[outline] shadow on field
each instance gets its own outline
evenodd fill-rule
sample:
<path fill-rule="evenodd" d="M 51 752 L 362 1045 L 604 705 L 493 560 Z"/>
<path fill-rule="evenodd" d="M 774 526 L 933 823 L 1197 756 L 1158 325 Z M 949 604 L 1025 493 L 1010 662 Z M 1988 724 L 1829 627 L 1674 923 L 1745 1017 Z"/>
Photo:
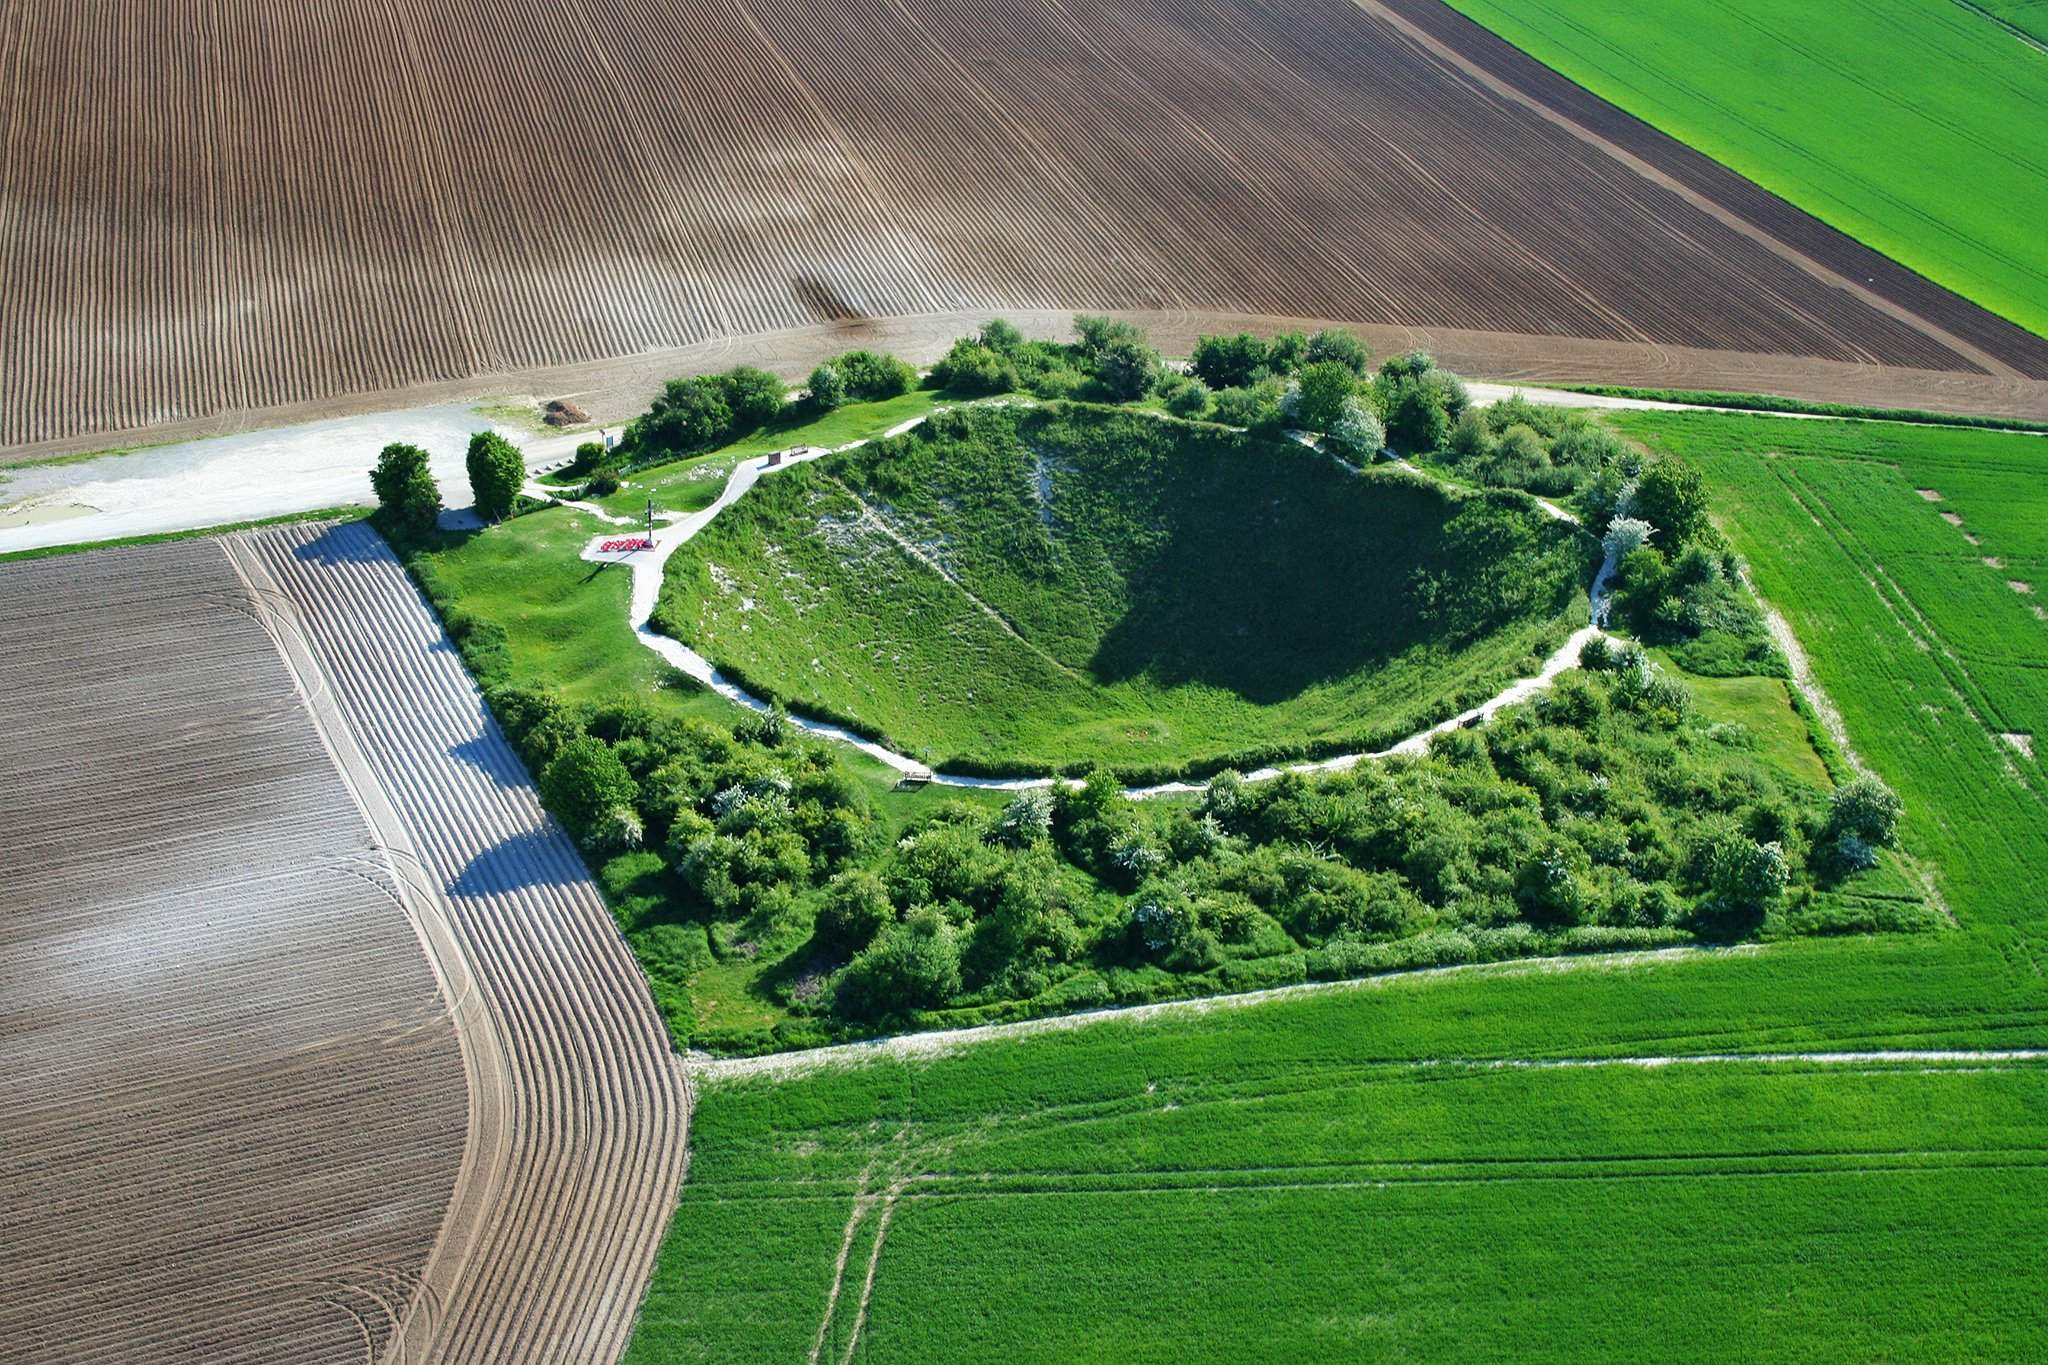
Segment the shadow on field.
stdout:
<path fill-rule="evenodd" d="M 447 751 L 450 756 L 474 768 L 488 777 L 500 788 L 518 788 L 527 785 L 528 777 L 522 764 L 503 742 L 497 741 L 486 731 L 451 747 Z"/>
<path fill-rule="evenodd" d="M 578 859 L 562 856 L 563 846 L 559 839 L 539 829 L 507 838 L 470 861 L 448 887 L 449 895 L 479 897 L 499 895 L 539 886 L 568 885 L 584 881 L 588 875 Z"/>

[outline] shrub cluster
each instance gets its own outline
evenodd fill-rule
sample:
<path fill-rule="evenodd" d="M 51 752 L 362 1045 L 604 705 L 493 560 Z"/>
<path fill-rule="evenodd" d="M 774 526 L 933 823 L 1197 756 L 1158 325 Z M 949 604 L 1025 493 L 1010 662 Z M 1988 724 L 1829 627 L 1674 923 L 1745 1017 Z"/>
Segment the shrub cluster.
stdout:
<path fill-rule="evenodd" d="M 624 462 L 634 466 L 670 461 L 695 455 L 762 428 L 782 414 L 786 387 L 775 376 L 745 365 L 723 373 L 668 381 L 647 412 L 629 423 L 618 452 Z"/>

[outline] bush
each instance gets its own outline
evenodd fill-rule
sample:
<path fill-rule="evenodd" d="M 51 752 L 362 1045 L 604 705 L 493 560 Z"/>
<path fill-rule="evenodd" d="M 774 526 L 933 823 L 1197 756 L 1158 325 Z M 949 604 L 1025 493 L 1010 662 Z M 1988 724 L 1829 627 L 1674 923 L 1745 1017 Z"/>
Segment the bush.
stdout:
<path fill-rule="evenodd" d="M 1281 407 L 1284 390 L 1277 381 L 1267 380 L 1255 387 L 1226 388 L 1213 394 L 1213 420 L 1226 425 L 1252 429 L 1274 426 L 1282 420 Z"/>
<path fill-rule="evenodd" d="M 842 406 L 847 401 L 848 393 L 845 377 L 836 365 L 826 363 L 815 368 L 807 381 L 808 401 L 818 412 L 830 412 Z"/>
<path fill-rule="evenodd" d="M 538 787 L 548 807 L 578 839 L 589 845 L 604 828 L 605 819 L 618 807 L 635 808 L 639 793 L 637 784 L 610 746 L 596 737 L 585 735 L 568 743 L 543 771 Z"/>
<path fill-rule="evenodd" d="M 1191 372 L 1213 390 L 1251 387 L 1270 375 L 1267 344 L 1248 332 L 1229 336 L 1205 336 L 1198 338 L 1190 363 Z"/>
<path fill-rule="evenodd" d="M 618 492 L 622 484 L 618 472 L 611 468 L 600 468 L 587 480 L 580 492 L 580 497 L 584 499 L 609 496 Z"/>
<path fill-rule="evenodd" d="M 1300 371 L 1297 380 L 1299 397 L 1292 419 L 1305 430 L 1327 432 L 1335 428 L 1346 412 L 1346 404 L 1354 400 L 1358 378 L 1347 366 L 1334 360 L 1307 364 Z"/>
<path fill-rule="evenodd" d="M 839 873 L 826 886 L 816 922 L 816 935 L 821 945 L 840 953 L 855 954 L 867 947 L 883 929 L 895 921 L 895 912 L 886 888 L 879 877 L 867 870 L 855 869 Z"/>
<path fill-rule="evenodd" d="M 517 449 L 501 435 L 487 431 L 473 434 L 468 444 L 466 458 L 467 472 L 478 514 L 491 522 L 500 521 L 511 512 L 515 500 L 525 481 L 525 467 Z"/>
<path fill-rule="evenodd" d="M 1386 423 L 1389 442 L 1397 449 L 1410 454 L 1425 454 L 1436 451 L 1447 444 L 1452 424 L 1442 393 L 1436 387 L 1417 381 L 1408 381 L 1395 384 L 1387 396 Z"/>
<path fill-rule="evenodd" d="M 833 364 L 844 381 L 847 397 L 860 401 L 881 401 L 908 393 L 917 383 L 917 374 L 914 368 L 894 357 L 865 350 L 856 350 L 842 354 Z"/>
<path fill-rule="evenodd" d="M 384 447 L 370 477 L 381 510 L 400 528 L 416 534 L 434 529 L 441 506 L 438 487 L 431 473 L 428 454 L 419 446 L 394 442 Z"/>
<path fill-rule="evenodd" d="M 1327 435 L 1327 440 L 1349 459 L 1361 464 L 1370 463 L 1385 446 L 1385 431 L 1378 419 L 1356 396 L 1345 399 L 1338 421 Z"/>
<path fill-rule="evenodd" d="M 886 926 L 843 972 L 836 988 L 835 1001 L 838 1011 L 850 1017 L 871 1020 L 947 1004 L 961 987 L 960 952 L 956 931 L 936 909 L 924 907 L 912 912 L 904 921 Z"/>
<path fill-rule="evenodd" d="M 1139 340 L 1118 336 L 1105 343 L 1093 356 L 1094 377 L 1104 396 L 1114 402 L 1129 402 L 1145 397 L 1159 382 L 1163 367 L 1158 353 Z"/>
<path fill-rule="evenodd" d="M 967 394 L 986 395 L 1013 391 L 1020 384 L 1017 366 L 997 352 L 975 340 L 964 338 L 955 342 L 949 352 L 933 367 L 931 378 L 933 385 L 940 389 Z"/>
<path fill-rule="evenodd" d="M 981 345 L 1001 356 L 1014 359 L 1026 344 L 1023 335 L 1015 326 L 1003 319 L 992 319 L 983 325 L 978 334 L 978 339 Z"/>
<path fill-rule="evenodd" d="M 724 399 L 730 412 L 730 429 L 735 435 L 750 432 L 770 423 L 781 415 L 786 396 L 785 386 L 778 377 L 753 367 L 739 365 L 720 377 Z"/>
<path fill-rule="evenodd" d="M 1206 415 L 1211 405 L 1210 389 L 1201 381 L 1190 377 L 1182 377 L 1175 381 L 1169 381 L 1163 389 L 1164 400 L 1168 411 L 1178 417 L 1191 420 L 1199 419 Z"/>
<path fill-rule="evenodd" d="M 1636 481 L 1631 499 L 1632 515 L 1646 520 L 1664 533 L 1664 544 L 1675 548 L 1690 542 L 1708 529 L 1707 496 L 1704 480 L 1697 470 L 1677 459 L 1668 457 L 1654 460 L 1642 470 Z"/>
<path fill-rule="evenodd" d="M 1370 361 L 1370 351 L 1366 344 L 1351 331 L 1340 329 L 1325 329 L 1310 338 L 1304 350 L 1304 361 L 1309 364 L 1328 363 L 1341 364 L 1355 376 L 1362 377 L 1366 374 Z"/>
<path fill-rule="evenodd" d="M 1903 810 L 1901 800 L 1883 783 L 1873 776 L 1860 776 L 1836 790 L 1831 799 L 1828 831 L 1836 837 L 1851 836 L 1873 846 L 1886 847 L 1896 844 L 1897 826 Z"/>
<path fill-rule="evenodd" d="M 610 452 L 599 441 L 587 441 L 578 445 L 573 459 L 564 472 L 573 477 L 585 476 L 605 463 Z"/>

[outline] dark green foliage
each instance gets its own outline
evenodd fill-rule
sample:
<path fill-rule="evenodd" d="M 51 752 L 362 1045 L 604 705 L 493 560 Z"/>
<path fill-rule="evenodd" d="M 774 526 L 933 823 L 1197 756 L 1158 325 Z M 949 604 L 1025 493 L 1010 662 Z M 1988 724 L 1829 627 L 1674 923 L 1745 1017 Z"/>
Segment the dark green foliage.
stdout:
<path fill-rule="evenodd" d="M 1340 363 L 1351 371 L 1354 376 L 1362 377 L 1367 374 L 1370 362 L 1370 351 L 1366 344 L 1351 331 L 1340 329 L 1325 329 L 1310 338 L 1305 348 L 1303 358 L 1307 365 L 1328 362 Z"/>
<path fill-rule="evenodd" d="M 1197 341 L 1190 362 L 1191 372 L 1213 390 L 1248 388 L 1271 375 L 1266 342 L 1248 332 L 1225 336 L 1201 336 Z"/>
<path fill-rule="evenodd" d="M 737 435 L 753 431 L 776 419 L 782 412 L 786 395 L 785 385 L 775 376 L 754 367 L 738 366 L 721 376 L 723 395 L 731 415 L 731 433 Z"/>
<path fill-rule="evenodd" d="M 850 964 L 838 983 L 835 1000 L 838 1009 L 849 1018 L 871 1020 L 937 1006 L 948 1002 L 960 987 L 960 951 L 957 932 L 939 911 L 928 907 L 913 912 L 903 922 L 890 925 Z"/>
<path fill-rule="evenodd" d="M 1698 471 L 1681 460 L 1666 457 L 1654 460 L 1645 465 L 1637 479 L 1633 499 L 1633 513 L 1648 521 L 1660 531 L 1660 544 L 1668 547 L 1684 546 L 1710 530 L 1707 515 L 1707 493 L 1704 480 Z"/>
<path fill-rule="evenodd" d="M 1211 406 L 1211 395 L 1207 386 L 1199 380 L 1186 376 L 1174 376 L 1162 382 L 1161 392 L 1167 411 L 1178 417 L 1193 420 L 1206 417 Z"/>
<path fill-rule="evenodd" d="M 963 338 L 932 368 L 931 381 L 936 388 L 968 395 L 984 395 L 1008 392 L 1018 387 L 1020 380 L 1015 363 L 989 347 L 975 340 Z"/>
<path fill-rule="evenodd" d="M 1389 442 L 1396 450 L 1411 454 L 1428 454 L 1446 445 L 1453 424 L 1441 389 L 1425 380 L 1406 380 L 1381 388 L 1386 414 L 1385 422 Z"/>
<path fill-rule="evenodd" d="M 896 914 L 887 889 L 880 877 L 865 869 L 852 869 L 836 875 L 824 888 L 817 916 L 816 931 L 819 942 L 836 952 L 850 955 L 864 949 L 884 927 L 895 920 Z"/>
<path fill-rule="evenodd" d="M 584 441 L 577 446 L 572 460 L 564 472 L 573 477 L 586 476 L 606 462 L 609 453 L 601 441 Z"/>
<path fill-rule="evenodd" d="M 383 448 L 370 477 L 381 511 L 401 529 L 416 534 L 432 530 L 442 507 L 438 487 L 430 471 L 428 454 L 421 448 L 407 443 L 390 443 Z"/>
<path fill-rule="evenodd" d="M 917 383 L 917 374 L 913 367 L 895 357 L 864 350 L 854 350 L 839 356 L 832 364 L 844 382 L 847 398 L 859 401 L 880 401 L 909 392 Z"/>
<path fill-rule="evenodd" d="M 1498 494 L 1471 500 L 1445 525 L 1443 539 L 1430 565 L 1415 571 L 1412 594 L 1420 615 L 1451 640 L 1468 640 L 1519 616 L 1559 609 L 1570 594 L 1577 554 L 1571 543 L 1522 507 Z"/>
<path fill-rule="evenodd" d="M 1283 424 L 1283 408 L 1284 390 L 1279 381 L 1268 379 L 1253 387 L 1227 388 L 1214 393 L 1212 419 L 1221 424 L 1257 431 L 1275 430 Z"/>
<path fill-rule="evenodd" d="M 808 400 L 813 408 L 821 412 L 834 411 L 847 401 L 848 395 L 845 377 L 835 364 L 827 363 L 814 368 L 807 382 Z"/>
<path fill-rule="evenodd" d="M 1013 324 L 1001 319 L 992 319 L 983 325 L 978 334 L 980 344 L 1002 356 L 1013 358 L 1020 352 L 1026 342 L 1022 334 Z"/>
<path fill-rule="evenodd" d="M 1345 405 L 1358 391 L 1357 375 L 1343 363 L 1334 360 L 1306 364 L 1296 378 L 1295 405 L 1292 420 L 1305 431 L 1326 432 L 1335 428 L 1343 415 Z"/>
<path fill-rule="evenodd" d="M 638 785 L 609 745 L 594 736 L 586 735 L 570 741 L 542 772 L 540 779 L 542 798 L 578 840 L 589 841 L 607 815 L 621 806 L 631 810 L 639 795 Z"/>
<path fill-rule="evenodd" d="M 486 431 L 473 434 L 468 444 L 466 457 L 467 471 L 478 514 L 490 521 L 498 521 L 509 515 L 525 479 L 525 467 L 517 448 L 498 433 Z"/>
<path fill-rule="evenodd" d="M 668 381 L 647 412 L 627 426 L 626 443 L 640 460 L 676 459 L 705 450 L 724 439 L 732 429 L 733 413 L 721 385 L 714 379 L 702 376 Z"/>

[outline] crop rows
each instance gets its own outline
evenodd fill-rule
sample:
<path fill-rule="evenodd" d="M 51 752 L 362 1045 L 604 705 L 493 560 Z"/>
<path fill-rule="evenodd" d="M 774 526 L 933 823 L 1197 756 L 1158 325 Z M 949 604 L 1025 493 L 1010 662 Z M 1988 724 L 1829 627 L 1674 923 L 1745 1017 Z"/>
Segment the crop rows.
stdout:
<path fill-rule="evenodd" d="M 433 1359 L 480 1360 L 610 1359 L 620 1348 L 682 1177 L 687 1106 L 684 1077 L 642 979 L 572 844 L 539 808 L 522 766 L 493 722 L 431 611 L 375 532 L 360 524 L 335 528 L 283 527 L 236 543 L 254 580 L 272 579 L 283 595 L 283 629 L 300 631 L 369 776 L 388 798 L 471 974 L 488 1023 L 496 1058 L 473 1074 L 473 1131 L 494 1155 L 466 1171 L 449 1219 L 467 1238 L 428 1278 L 444 1285 L 423 1332 Z"/>
<path fill-rule="evenodd" d="M 9 1359 L 64 1361 L 362 1359 L 386 1347 L 415 1296 L 462 1161 L 467 1104 L 457 1038 L 394 884 L 233 570 L 215 544 L 183 543 L 0 567 L 0 712 L 9 717 L 0 755 L 0 868 L 0 1070 L 9 1088 L 0 1134 L 0 1333 Z"/>
<path fill-rule="evenodd" d="M 1492 94 L 1350 0 L 1270 7 L 1232 0 L 1192 10 L 1157 0 L 788 3 L 502 0 L 482 8 L 425 0 L 304 7 L 121 0 L 108 7 L 11 6 L 0 18 L 12 78 L 0 88 L 1 447 L 483 374 L 522 372 L 827 320 L 1004 308 L 1211 310 L 1598 340 L 1951 370 L 1978 366 L 1918 324 L 1917 309 L 1987 346 L 1968 307 L 1915 293 L 1899 317 L 1876 310 L 1557 125 Z"/>

